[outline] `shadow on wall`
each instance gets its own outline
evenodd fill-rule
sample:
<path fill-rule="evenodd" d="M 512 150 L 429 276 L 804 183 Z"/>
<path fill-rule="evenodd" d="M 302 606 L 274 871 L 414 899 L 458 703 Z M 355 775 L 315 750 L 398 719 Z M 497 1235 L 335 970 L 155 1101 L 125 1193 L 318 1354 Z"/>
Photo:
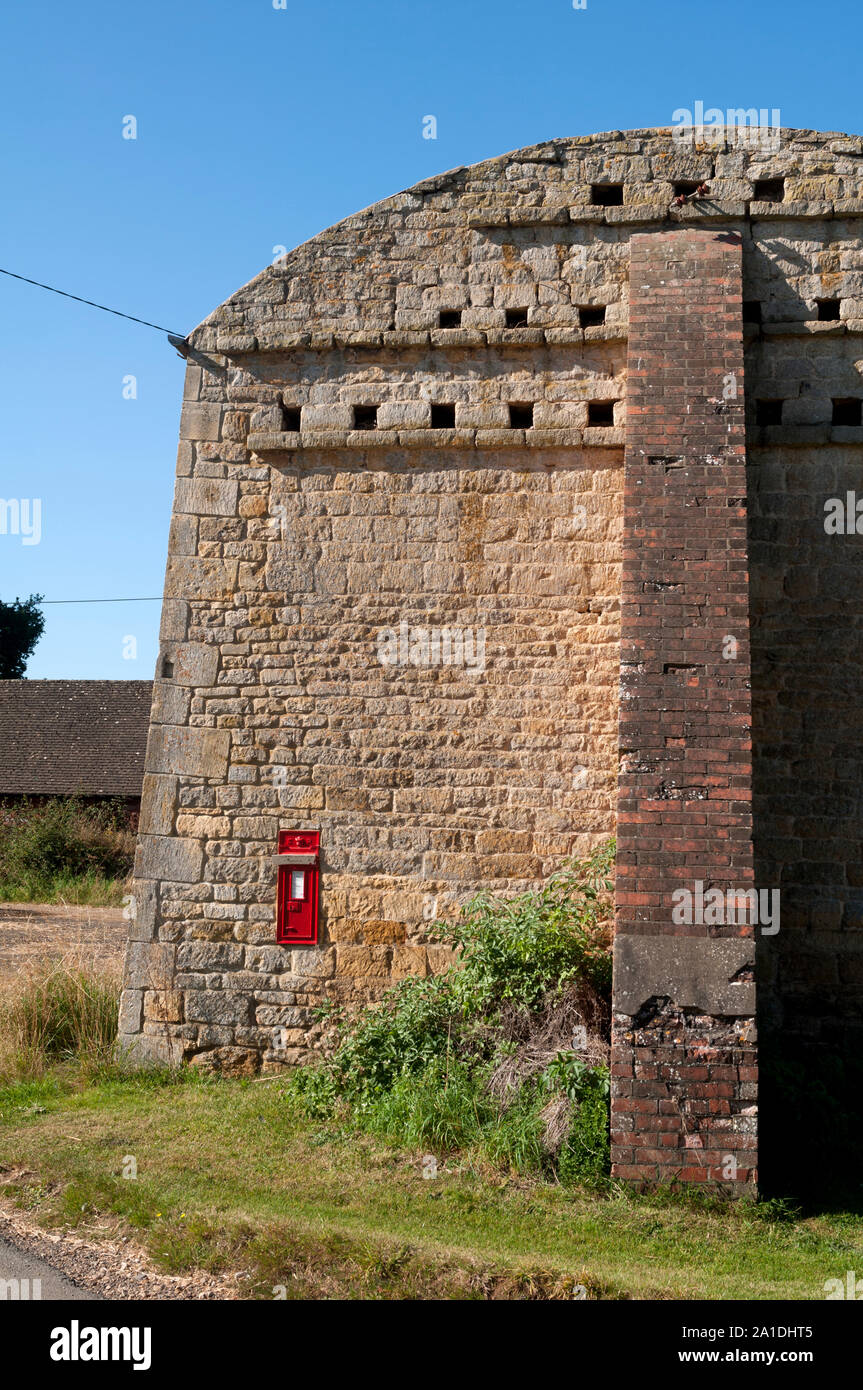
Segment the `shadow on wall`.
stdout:
<path fill-rule="evenodd" d="M 781 927 L 776 937 L 759 937 L 760 1171 L 762 1192 L 824 1202 L 835 1198 L 863 1200 L 863 937 L 863 678 L 863 611 L 858 599 L 863 578 L 863 536 L 826 534 L 824 502 L 863 485 L 860 452 L 823 448 L 749 449 L 749 477 L 755 875 L 758 886 L 781 888 Z"/>

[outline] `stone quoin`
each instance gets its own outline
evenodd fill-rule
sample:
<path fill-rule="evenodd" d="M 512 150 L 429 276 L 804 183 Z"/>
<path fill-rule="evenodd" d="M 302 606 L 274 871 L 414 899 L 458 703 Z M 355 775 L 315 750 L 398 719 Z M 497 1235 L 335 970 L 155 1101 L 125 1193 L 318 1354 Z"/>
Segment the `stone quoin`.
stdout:
<path fill-rule="evenodd" d="M 848 601 L 859 572 L 857 542 L 824 526 L 832 500 L 860 491 L 863 459 L 863 140 L 826 132 L 770 129 L 770 140 L 698 139 L 671 127 L 551 141 L 429 179 L 330 228 L 267 268 L 189 334 L 178 463 L 119 1030 L 134 1056 L 250 1075 L 314 1059 L 322 1043 L 318 1004 L 372 1001 L 391 981 L 444 969 L 450 956 L 427 929 L 480 889 L 512 893 L 540 884 L 565 858 L 618 834 L 612 1098 L 613 1163 L 619 1178 L 648 1183 L 670 1178 L 752 1191 L 759 1153 L 758 1074 L 771 1078 L 770 1057 L 857 1049 L 863 976 L 861 809 L 863 619 Z M 320 904 L 313 942 L 276 941 L 279 832 L 313 837 Z M 781 931 L 759 931 L 752 913 L 672 915 L 681 890 L 737 905 L 781 893 Z"/>

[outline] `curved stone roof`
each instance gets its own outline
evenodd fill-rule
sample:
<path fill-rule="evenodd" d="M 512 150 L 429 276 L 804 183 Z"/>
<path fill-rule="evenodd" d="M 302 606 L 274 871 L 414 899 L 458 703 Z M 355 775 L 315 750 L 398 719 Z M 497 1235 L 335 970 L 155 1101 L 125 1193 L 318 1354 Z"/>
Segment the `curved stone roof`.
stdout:
<path fill-rule="evenodd" d="M 836 132 L 765 128 L 717 129 L 708 125 L 701 141 L 695 128 L 682 140 L 680 128 L 647 129 L 550 140 L 426 179 L 329 227 L 270 266 L 225 301 L 189 336 L 193 349 L 229 355 L 310 347 L 341 346 L 409 346 L 433 327 L 425 322 L 422 289 L 463 283 L 479 237 L 550 227 L 582 229 L 585 241 L 609 236 L 608 229 L 764 218 L 855 218 L 863 216 L 863 140 Z M 709 180 L 709 197 L 679 209 L 671 206 L 675 182 Z M 592 200 L 592 184 L 623 184 L 622 206 L 597 206 Z M 785 180 L 783 202 L 758 201 L 754 181 L 779 177 Z M 417 304 L 396 300 L 396 286 L 415 287 Z"/>

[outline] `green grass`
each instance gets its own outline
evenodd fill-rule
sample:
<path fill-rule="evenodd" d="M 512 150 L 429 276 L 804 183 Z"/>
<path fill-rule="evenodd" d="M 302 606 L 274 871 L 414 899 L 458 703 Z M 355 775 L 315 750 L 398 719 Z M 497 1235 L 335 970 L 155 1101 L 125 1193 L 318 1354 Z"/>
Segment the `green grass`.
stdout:
<path fill-rule="evenodd" d="M 296 1074 L 240 1082 L 208 1077 L 194 1070 L 133 1071 L 115 1052 L 117 981 L 61 962 L 41 962 L 0 1008 L 0 1162 L 6 1192 L 46 1224 L 135 1232 L 160 1266 L 175 1273 L 197 1268 L 238 1275 L 244 1297 L 395 1299 L 572 1298 L 580 1290 L 604 1299 L 810 1299 L 824 1297 L 824 1283 L 863 1262 L 863 1219 L 858 1210 L 802 1215 L 779 1203 L 725 1202 L 710 1196 L 662 1191 L 642 1197 L 607 1181 L 607 1070 L 560 1047 L 595 995 L 573 992 L 586 970 L 601 983 L 608 954 L 599 899 L 574 900 L 567 879 L 555 878 L 541 894 L 502 904 L 481 900 L 466 921 L 462 969 L 449 977 L 403 982 L 384 1005 L 346 1026 L 332 1064 Z M 567 1146 L 549 1149 L 543 1107 L 548 1097 L 573 1107 L 566 1115 Z M 542 1041 L 543 1070 L 519 1073 L 517 1052 L 525 1041 Z M 511 1061 L 518 1084 L 504 1105 L 489 1083 Z M 553 990 L 557 979 L 569 980 L 568 992 Z"/>
<path fill-rule="evenodd" d="M 0 877 L 0 902 L 102 907 L 121 907 L 125 895 L 130 891 L 128 878 L 109 878 L 93 872 L 83 874 L 56 873 L 52 875 L 35 874 L 16 878 Z"/>
<path fill-rule="evenodd" d="M 162 1268 L 244 1270 L 246 1296 L 269 1298 L 282 1285 L 287 1297 L 407 1298 L 568 1297 L 579 1283 L 591 1297 L 686 1299 L 821 1299 L 824 1281 L 863 1264 L 863 1217 L 850 1211 L 806 1216 L 790 1214 L 777 1204 L 731 1203 L 668 1193 L 640 1196 L 624 1190 L 570 1187 L 497 1173 L 487 1161 L 438 1157 L 438 1177 L 423 1178 L 424 1151 L 390 1147 L 383 1139 L 310 1120 L 294 1101 L 288 1080 L 219 1081 L 190 1072 L 125 1074 L 107 1063 L 96 1081 L 85 1082 L 72 1065 L 0 1089 L 0 1166 L 23 1174 L 6 1189 L 47 1223 L 86 1227 L 109 1218 L 134 1229 Z M 129 1155 L 137 1161 L 137 1180 L 121 1176 Z"/>

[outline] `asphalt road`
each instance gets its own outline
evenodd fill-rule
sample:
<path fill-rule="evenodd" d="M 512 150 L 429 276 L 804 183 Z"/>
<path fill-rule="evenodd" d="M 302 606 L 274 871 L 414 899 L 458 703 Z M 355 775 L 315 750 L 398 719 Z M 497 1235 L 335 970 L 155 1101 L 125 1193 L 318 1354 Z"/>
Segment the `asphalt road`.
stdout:
<path fill-rule="evenodd" d="M 16 1296 L 20 1299 L 25 1297 L 33 1301 L 39 1296 L 41 1300 L 64 1301 L 104 1301 L 102 1295 L 79 1287 L 41 1258 L 23 1252 L 0 1237 L 0 1302 Z M 41 1281 L 41 1287 L 33 1284 L 35 1280 Z M 10 1288 L 10 1280 L 19 1281 Z M 21 1283 L 25 1280 L 30 1281 L 25 1286 Z"/>

